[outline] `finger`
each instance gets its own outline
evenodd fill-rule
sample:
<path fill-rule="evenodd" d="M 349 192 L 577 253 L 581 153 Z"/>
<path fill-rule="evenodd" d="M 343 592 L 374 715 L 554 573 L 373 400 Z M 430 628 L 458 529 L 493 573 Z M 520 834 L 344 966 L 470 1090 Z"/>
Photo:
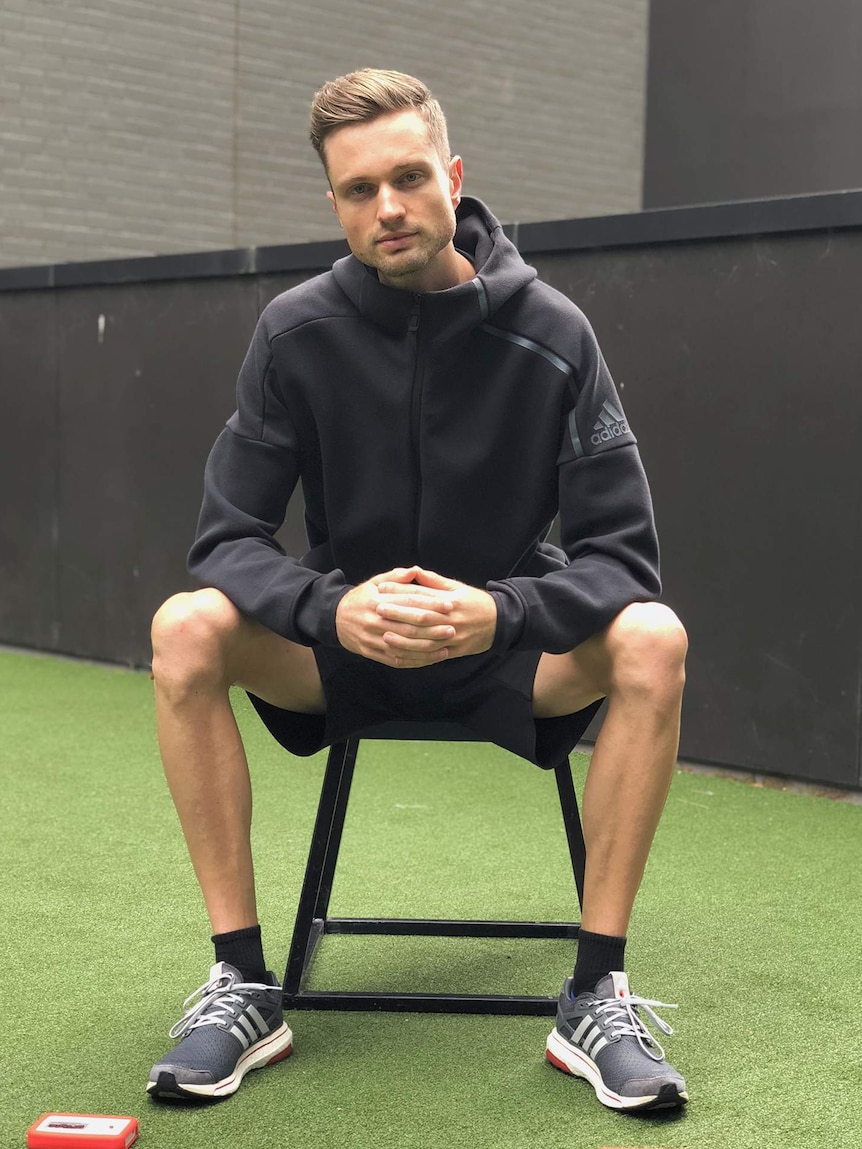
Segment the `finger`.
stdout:
<path fill-rule="evenodd" d="M 442 623 L 448 623 L 447 616 L 454 606 L 452 602 L 436 604 L 431 608 L 428 602 L 408 597 L 401 599 L 388 599 L 384 602 L 378 602 L 374 612 L 381 618 L 389 618 L 401 623 L 412 623 L 416 626 L 438 626 Z"/>
<path fill-rule="evenodd" d="M 436 572 L 417 567 L 415 570 L 414 579 L 420 585 L 441 590 L 453 591 L 457 589 L 460 584 L 455 580 L 443 576 Z"/>
<path fill-rule="evenodd" d="M 403 584 L 391 583 L 382 583 L 377 586 L 378 594 L 382 597 L 392 597 L 411 602 L 420 606 L 426 605 L 429 601 L 435 603 L 435 609 L 441 609 L 437 604 L 448 603 L 450 608 L 453 604 L 452 600 L 448 593 L 439 589 L 419 586 L 411 583 L 408 590 Z"/>
<path fill-rule="evenodd" d="M 431 644 L 439 647 L 453 641 L 455 637 L 455 632 L 453 628 L 447 626 L 433 627 L 416 627 L 406 624 L 399 624 L 384 631 L 382 636 L 385 642 L 388 636 L 392 636 L 393 641 L 397 640 L 417 649 L 429 648 Z"/>
<path fill-rule="evenodd" d="M 427 652 L 403 650 L 391 647 L 389 657 L 385 660 L 391 667 L 409 669 L 433 665 L 446 660 L 450 656 L 447 648 Z"/>
<path fill-rule="evenodd" d="M 369 581 L 374 585 L 379 586 L 383 582 L 394 582 L 400 585 L 412 583 L 415 579 L 418 567 L 411 567 L 407 568 L 399 567 L 372 577 Z"/>

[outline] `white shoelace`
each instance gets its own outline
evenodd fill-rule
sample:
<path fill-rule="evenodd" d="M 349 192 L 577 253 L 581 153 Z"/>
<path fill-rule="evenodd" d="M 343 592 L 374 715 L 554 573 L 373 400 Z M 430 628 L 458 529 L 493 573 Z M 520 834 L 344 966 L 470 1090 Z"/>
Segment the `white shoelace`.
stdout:
<path fill-rule="evenodd" d="M 651 1020 L 662 1033 L 669 1036 L 673 1033 L 672 1027 L 655 1013 L 656 1008 L 679 1008 L 675 1005 L 642 998 L 631 993 L 602 1002 L 594 1011 L 596 1015 L 605 1014 L 609 1030 L 615 1035 L 626 1036 L 635 1036 L 643 1051 L 654 1060 L 661 1061 L 665 1058 L 664 1048 L 646 1026 L 635 1007 L 645 1010 Z"/>
<path fill-rule="evenodd" d="M 241 1006 L 245 1003 L 240 995 L 242 991 L 272 989 L 273 987 L 258 983 L 245 983 L 233 981 L 230 974 L 223 975 L 201 986 L 186 998 L 183 1004 L 184 1016 L 169 1030 L 169 1036 L 174 1039 L 184 1037 L 194 1028 L 209 1024 L 219 1024 L 230 1018 L 235 1020 L 237 1013 L 237 1005 Z"/>

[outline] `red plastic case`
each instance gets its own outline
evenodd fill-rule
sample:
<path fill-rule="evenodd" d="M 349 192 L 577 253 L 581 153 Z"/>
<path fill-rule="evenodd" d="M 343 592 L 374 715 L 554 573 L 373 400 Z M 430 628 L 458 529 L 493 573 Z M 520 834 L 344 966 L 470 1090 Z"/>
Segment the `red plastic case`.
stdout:
<path fill-rule="evenodd" d="M 135 1117 L 79 1114 L 45 1113 L 27 1131 L 27 1149 L 128 1149 L 138 1137 L 138 1123 Z"/>

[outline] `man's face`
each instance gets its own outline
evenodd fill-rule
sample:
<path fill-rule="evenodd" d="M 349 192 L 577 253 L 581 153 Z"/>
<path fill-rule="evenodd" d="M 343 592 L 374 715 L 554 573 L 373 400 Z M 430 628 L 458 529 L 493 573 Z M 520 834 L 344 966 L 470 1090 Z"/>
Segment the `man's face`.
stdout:
<path fill-rule="evenodd" d="M 384 115 L 372 121 L 339 128 L 325 140 L 325 158 L 331 189 L 329 196 L 354 256 L 375 269 L 382 283 L 415 291 L 440 290 L 459 281 L 453 269 L 457 258 L 452 242 L 455 230 L 455 208 L 459 202 L 462 179 L 461 161 L 457 156 L 445 165 L 429 138 L 428 128 L 420 114 L 413 109 Z"/>

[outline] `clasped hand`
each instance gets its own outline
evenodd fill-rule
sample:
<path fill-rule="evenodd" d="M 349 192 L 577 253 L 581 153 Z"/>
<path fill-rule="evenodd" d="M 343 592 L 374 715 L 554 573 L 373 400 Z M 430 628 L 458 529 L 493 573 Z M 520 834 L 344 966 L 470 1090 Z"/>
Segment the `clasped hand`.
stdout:
<path fill-rule="evenodd" d="M 389 666 L 402 668 L 427 666 L 451 658 L 480 653 L 489 649 L 493 642 L 497 620 L 496 604 L 488 592 L 417 567 L 392 569 L 353 588 L 340 600 L 336 614 L 336 629 L 339 642 L 348 650 Z"/>

